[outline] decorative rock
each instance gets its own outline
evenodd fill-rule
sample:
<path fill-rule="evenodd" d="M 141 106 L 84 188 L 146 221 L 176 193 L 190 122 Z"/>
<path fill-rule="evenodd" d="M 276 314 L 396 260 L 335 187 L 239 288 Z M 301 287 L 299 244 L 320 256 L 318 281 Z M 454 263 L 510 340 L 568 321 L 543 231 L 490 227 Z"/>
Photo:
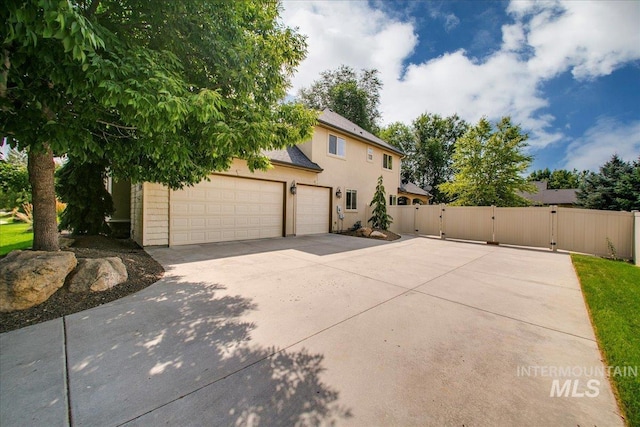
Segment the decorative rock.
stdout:
<path fill-rule="evenodd" d="M 18 251 L 12 252 L 0 261 L 0 312 L 8 312 L 30 308 L 44 302 L 64 284 L 66 276 L 74 269 L 77 264 L 76 256 L 72 252 Z"/>
<path fill-rule="evenodd" d="M 357 236 L 368 237 L 371 235 L 372 231 L 373 230 L 369 227 L 362 227 L 356 231 L 356 234 Z"/>
<path fill-rule="evenodd" d="M 110 257 L 101 259 L 80 259 L 76 271 L 68 280 L 70 292 L 100 292 L 105 291 L 127 280 L 128 276 L 126 268 L 122 261 L 119 257 Z"/>
<path fill-rule="evenodd" d="M 377 231 L 372 231 L 369 237 L 376 238 L 387 238 L 387 235 L 381 232 Z"/>

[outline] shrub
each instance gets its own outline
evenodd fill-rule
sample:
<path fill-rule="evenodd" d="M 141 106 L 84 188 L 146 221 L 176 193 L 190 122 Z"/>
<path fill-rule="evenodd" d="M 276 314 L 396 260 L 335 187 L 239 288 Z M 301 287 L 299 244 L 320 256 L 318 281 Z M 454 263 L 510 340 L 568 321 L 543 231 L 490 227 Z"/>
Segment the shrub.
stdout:
<path fill-rule="evenodd" d="M 61 201 L 66 203 L 66 207 L 60 216 L 59 230 L 70 230 L 73 234 L 82 235 L 110 234 L 110 230 L 106 222 L 106 217 L 115 212 L 112 199 L 104 184 L 106 176 L 106 161 L 98 162 L 81 162 L 75 158 L 70 158 L 56 173 L 58 180 L 56 190 Z"/>
<path fill-rule="evenodd" d="M 370 206 L 375 207 L 373 208 L 372 217 L 367 221 L 372 223 L 372 228 L 378 228 L 386 231 L 392 222 L 393 218 L 387 214 L 386 207 L 386 195 L 383 183 L 383 177 L 379 176 L 376 191 Z"/>

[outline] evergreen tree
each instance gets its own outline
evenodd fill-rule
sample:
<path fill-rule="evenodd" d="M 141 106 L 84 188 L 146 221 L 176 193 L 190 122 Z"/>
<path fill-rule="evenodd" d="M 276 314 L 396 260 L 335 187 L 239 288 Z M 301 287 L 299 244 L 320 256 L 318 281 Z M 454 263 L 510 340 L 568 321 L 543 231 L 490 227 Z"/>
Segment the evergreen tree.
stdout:
<path fill-rule="evenodd" d="M 106 217 L 114 212 L 113 202 L 110 194 L 106 189 L 104 184 L 106 176 L 106 161 L 100 162 L 81 162 L 74 158 L 70 158 L 57 172 L 57 192 L 61 200 L 68 204 L 61 215 L 59 230 L 71 230 L 74 235 L 86 235 L 109 234 L 110 230 L 106 222 Z"/>
<path fill-rule="evenodd" d="M 591 172 L 586 176 L 577 193 L 578 205 L 589 209 L 612 210 L 624 210 L 628 211 L 640 209 L 640 158 L 633 163 L 623 161 L 619 156 L 615 155 L 601 167 L 598 173 Z"/>
<path fill-rule="evenodd" d="M 378 228 L 386 231 L 391 224 L 393 219 L 387 212 L 386 207 L 386 195 L 383 183 L 383 178 L 381 175 L 378 180 L 375 194 L 369 206 L 373 207 L 372 217 L 367 221 L 372 223 L 372 228 Z"/>

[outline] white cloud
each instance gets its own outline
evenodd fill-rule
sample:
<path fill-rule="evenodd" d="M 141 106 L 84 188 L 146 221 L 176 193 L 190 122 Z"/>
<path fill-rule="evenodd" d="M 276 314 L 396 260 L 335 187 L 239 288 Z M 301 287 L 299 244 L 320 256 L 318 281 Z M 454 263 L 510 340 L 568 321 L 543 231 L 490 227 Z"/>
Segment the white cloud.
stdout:
<path fill-rule="evenodd" d="M 637 1 L 574 1 L 538 3 L 531 3 L 516 1 L 512 2 L 508 9 L 517 20 L 526 22 L 527 43 L 534 49 L 535 55 L 529 62 L 530 71 L 540 78 L 550 78 L 569 69 L 576 79 L 590 79 L 609 74 L 623 63 L 640 58 L 640 34 L 637 29 L 640 18 L 640 6 Z"/>
<path fill-rule="evenodd" d="M 565 159 L 565 167 L 569 169 L 575 168 L 579 170 L 589 169 L 595 171 L 615 154 L 624 160 L 629 161 L 637 160 L 640 153 L 640 120 L 625 124 L 608 117 L 601 117 L 594 126 L 588 129 L 582 137 L 572 142 L 567 148 Z"/>
<path fill-rule="evenodd" d="M 554 125 L 555 118 L 542 112 L 549 103 L 540 90 L 541 84 L 563 72 L 571 71 L 576 79 L 593 79 L 610 73 L 623 64 L 640 59 L 640 35 L 637 25 L 640 20 L 640 6 L 635 1 L 609 2 L 535 2 L 513 1 L 507 9 L 512 21 L 502 26 L 502 43 L 494 53 L 480 62 L 468 56 L 463 49 L 420 63 L 405 63 L 415 49 L 421 49 L 414 21 L 384 12 L 367 2 L 341 1 L 285 1 L 284 22 L 308 35 L 309 54 L 293 80 L 294 92 L 318 78 L 320 72 L 344 64 L 357 68 L 378 68 L 384 85 L 381 95 L 381 109 L 384 122 L 402 121 L 408 123 L 426 111 L 447 115 L 457 113 L 467 121 L 476 121 L 483 115 L 493 120 L 508 114 L 530 132 L 530 144 L 535 147 L 542 147 L 567 138 Z M 447 22 L 447 15 L 439 11 L 438 18 Z M 448 25 L 457 25 L 453 16 Z"/>
<path fill-rule="evenodd" d="M 373 9 L 365 2 L 341 1 L 287 1 L 283 15 L 283 21 L 293 27 L 299 27 L 301 33 L 308 35 L 308 57 L 299 68 L 293 82 L 295 92 L 301 87 L 307 86 L 317 79 L 323 70 L 334 69 L 343 64 L 356 68 L 377 68 L 385 81 L 401 74 L 403 60 L 411 55 L 417 43 L 417 36 L 413 30 L 413 25 L 394 19 L 377 9 Z"/>

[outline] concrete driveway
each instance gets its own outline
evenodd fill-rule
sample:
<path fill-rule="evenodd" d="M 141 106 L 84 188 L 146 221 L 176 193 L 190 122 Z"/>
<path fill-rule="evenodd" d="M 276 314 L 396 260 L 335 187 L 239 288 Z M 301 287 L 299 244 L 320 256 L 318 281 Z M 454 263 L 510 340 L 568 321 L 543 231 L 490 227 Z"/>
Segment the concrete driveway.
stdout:
<path fill-rule="evenodd" d="M 166 269 L 166 278 L 135 295 L 61 319 L 0 335 L 0 424 L 4 427 L 15 425 L 75 425 L 79 426 L 150 425 L 206 426 L 211 425 L 450 425 L 454 426 L 501 425 L 623 425 L 607 378 L 598 373 L 603 367 L 574 270 L 566 254 L 409 237 L 391 243 L 334 235 L 316 236 L 148 250 Z"/>

